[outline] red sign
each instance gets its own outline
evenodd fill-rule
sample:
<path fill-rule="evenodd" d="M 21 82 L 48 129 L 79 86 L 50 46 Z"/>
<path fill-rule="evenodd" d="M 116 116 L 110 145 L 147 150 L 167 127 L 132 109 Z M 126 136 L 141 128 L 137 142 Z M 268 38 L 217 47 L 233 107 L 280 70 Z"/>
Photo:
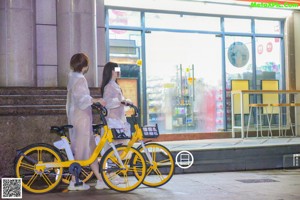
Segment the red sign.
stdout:
<path fill-rule="evenodd" d="M 272 42 L 268 42 L 266 48 L 267 52 L 271 52 L 273 48 L 273 46 Z"/>
<path fill-rule="evenodd" d="M 261 44 L 257 46 L 257 50 L 258 54 L 262 54 L 263 52 L 263 45 Z"/>

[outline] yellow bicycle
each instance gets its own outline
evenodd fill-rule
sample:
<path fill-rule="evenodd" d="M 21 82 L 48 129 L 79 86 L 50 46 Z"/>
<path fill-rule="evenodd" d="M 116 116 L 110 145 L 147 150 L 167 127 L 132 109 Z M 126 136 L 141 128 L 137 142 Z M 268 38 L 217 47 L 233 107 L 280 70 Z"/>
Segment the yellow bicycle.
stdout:
<path fill-rule="evenodd" d="M 70 174 L 74 175 L 76 178 L 76 184 L 79 185 L 83 183 L 79 181 L 79 175 L 82 168 L 88 166 L 94 162 L 98 157 L 105 144 L 107 143 L 112 147 L 101 157 L 100 168 L 100 172 L 103 179 L 107 186 L 116 191 L 123 192 L 128 192 L 137 188 L 144 180 L 146 173 L 146 163 L 142 154 L 136 148 L 119 145 L 114 146 L 113 141 L 114 137 L 116 138 L 115 132 L 119 132 L 119 130 L 108 128 L 105 118 L 107 111 L 104 107 L 99 104 L 97 105 L 92 105 L 100 111 L 100 118 L 104 125 L 103 127 L 104 132 L 99 143 L 88 160 L 70 160 L 64 161 L 59 149 L 54 146 L 48 144 L 42 143 L 33 144 L 17 151 L 17 155 L 15 159 L 15 173 L 17 178 L 22 178 L 22 185 L 25 190 L 34 193 L 45 193 L 50 191 L 57 187 L 61 181 L 64 173 L 64 168 L 68 168 Z M 123 184 L 115 183 L 111 178 L 112 173 L 118 174 L 123 180 Z M 69 126 L 65 126 L 65 128 L 70 128 Z"/>
<path fill-rule="evenodd" d="M 122 103 L 132 108 L 133 112 L 130 118 L 135 130 L 132 135 L 131 139 L 122 133 L 118 134 L 115 133 L 115 138 L 124 139 L 129 139 L 131 140 L 127 143 L 127 148 L 131 148 L 137 143 L 141 143 L 137 148 L 142 154 L 146 161 L 147 169 L 146 176 L 143 182 L 144 185 L 151 187 L 158 187 L 163 185 L 167 183 L 172 177 L 174 173 L 175 169 L 175 162 L 171 152 L 168 148 L 160 144 L 149 141 L 144 142 L 144 139 L 158 138 L 159 134 L 158 126 L 147 126 L 141 127 L 139 124 L 137 119 L 139 111 L 137 107 L 130 103 Z M 103 125 L 99 124 L 93 126 L 96 139 L 96 144 L 99 140 L 100 136 L 100 130 Z M 88 181 L 93 174 L 92 170 L 84 170 L 83 175 L 86 178 L 82 181 Z M 138 177 L 138 170 L 136 174 Z"/>
<path fill-rule="evenodd" d="M 130 118 L 134 126 L 135 131 L 132 135 L 132 137 L 128 144 L 127 143 L 128 148 L 133 147 L 136 142 L 140 143 L 139 147 L 137 148 L 143 155 L 146 160 L 147 168 L 146 176 L 142 184 L 152 187 L 158 187 L 163 185 L 167 183 L 172 177 L 174 173 L 175 168 L 175 164 L 173 156 L 168 148 L 160 144 L 149 141 L 145 142 L 142 140 L 147 139 L 156 138 L 159 136 L 159 132 L 157 124 L 154 126 L 145 126 L 141 127 L 139 124 L 137 119 L 139 112 L 138 108 L 134 105 L 130 103 L 123 103 L 133 109 L 133 113 Z M 138 170 L 136 173 L 138 174 Z"/>

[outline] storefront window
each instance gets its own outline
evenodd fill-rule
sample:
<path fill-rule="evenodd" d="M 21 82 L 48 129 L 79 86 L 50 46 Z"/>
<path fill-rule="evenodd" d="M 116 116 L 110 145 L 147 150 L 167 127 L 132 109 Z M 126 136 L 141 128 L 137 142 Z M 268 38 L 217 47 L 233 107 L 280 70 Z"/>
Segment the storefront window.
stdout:
<path fill-rule="evenodd" d="M 255 33 L 264 34 L 280 34 L 280 29 L 281 31 L 280 25 L 280 21 L 261 20 L 255 20 Z"/>
<path fill-rule="evenodd" d="M 279 80 L 280 84 L 282 79 L 281 76 L 281 67 L 282 69 L 281 62 L 281 46 L 280 48 L 281 39 L 279 38 L 256 38 L 256 64 L 257 88 L 261 88 L 260 84 L 262 79 L 263 80 Z"/>
<path fill-rule="evenodd" d="M 139 31 L 132 31 L 116 29 L 111 29 L 109 32 L 110 60 L 119 63 L 136 64 L 137 62 L 141 57 L 141 35 Z"/>
<path fill-rule="evenodd" d="M 141 31 L 132 31 L 116 29 L 111 29 L 109 32 L 109 60 L 118 63 L 120 70 L 120 77 L 117 81 L 121 88 L 125 98 L 130 101 L 135 105 L 139 107 L 141 106 L 140 101 L 142 95 L 141 84 L 141 67 L 139 63 L 141 59 L 141 52 L 142 54 L 141 45 Z M 126 117 L 130 117 L 132 113 L 129 109 L 126 113 Z M 143 109 L 139 114 L 141 120 L 143 120 Z"/>
<path fill-rule="evenodd" d="M 226 69 L 226 107 L 227 127 L 230 128 L 231 126 L 231 111 L 232 113 L 231 107 L 234 105 L 231 105 L 231 97 L 230 93 L 231 89 L 231 84 L 232 80 L 240 79 L 245 80 L 249 80 L 249 89 L 251 89 L 253 77 L 252 62 L 252 48 L 251 37 L 227 36 L 225 39 L 225 51 L 226 63 L 225 61 Z M 237 124 L 241 119 L 235 119 Z M 238 114 L 237 117 L 241 117 Z"/>
<path fill-rule="evenodd" d="M 146 61 L 148 124 L 158 124 L 162 133 L 191 132 L 195 132 L 216 131 L 223 126 L 223 122 L 216 119 L 222 119 L 223 113 L 222 101 L 221 66 L 221 38 L 214 35 L 209 35 L 181 33 L 157 32 L 152 32 L 146 35 Z"/>
<path fill-rule="evenodd" d="M 224 19 L 224 23 L 225 31 L 228 32 L 236 32 L 247 33 L 251 33 L 251 20 L 249 19 L 244 19 L 230 18 L 226 18 Z"/>
<path fill-rule="evenodd" d="M 109 10 L 109 50 L 110 60 L 119 63 L 123 69 L 123 77 L 137 77 L 139 82 L 139 101 L 143 106 L 142 114 L 143 122 L 149 124 L 158 124 L 161 133 L 210 132 L 231 129 L 231 103 L 230 99 L 231 81 L 236 79 L 249 80 L 249 89 L 261 89 L 261 80 L 272 79 L 279 80 L 281 89 L 284 79 L 283 75 L 281 39 L 281 20 L 268 20 L 254 19 L 254 35 L 252 32 L 251 19 L 224 17 L 224 27 L 225 37 L 216 37 L 215 32 L 221 31 L 220 24 L 220 17 L 214 17 L 190 15 L 145 12 L 145 22 L 142 27 L 141 20 L 142 12 L 117 10 Z M 136 31 L 124 30 L 130 26 L 140 30 Z M 144 58 L 142 66 L 137 66 L 138 61 Z M 257 102 L 256 98 L 250 97 L 249 102 Z M 206 31 L 207 34 L 193 33 L 196 31 Z M 222 51 L 222 43 L 225 39 L 225 51 Z M 145 30 L 145 38 L 142 38 L 142 30 Z M 224 79 L 227 85 L 221 84 Z M 255 58 L 253 62 L 253 52 L 255 52 Z M 221 62 L 224 55 L 225 63 Z M 143 55 L 141 49 L 146 49 Z M 273 38 L 268 34 L 274 34 Z M 235 117 L 235 121 L 241 121 Z M 226 91 L 221 90 L 224 86 Z M 225 65 L 225 70 L 221 68 Z"/>
<path fill-rule="evenodd" d="M 196 16 L 177 14 L 170 14 L 150 13 L 146 13 L 145 16 L 145 25 L 148 27 L 162 28 L 177 29 L 192 30 L 213 31 L 220 31 L 220 18 L 218 17 L 212 17 Z"/>
<path fill-rule="evenodd" d="M 112 9 L 108 10 L 109 14 L 109 25 L 114 26 L 141 26 L 140 12 L 129 11 L 121 10 L 110 10 Z"/>

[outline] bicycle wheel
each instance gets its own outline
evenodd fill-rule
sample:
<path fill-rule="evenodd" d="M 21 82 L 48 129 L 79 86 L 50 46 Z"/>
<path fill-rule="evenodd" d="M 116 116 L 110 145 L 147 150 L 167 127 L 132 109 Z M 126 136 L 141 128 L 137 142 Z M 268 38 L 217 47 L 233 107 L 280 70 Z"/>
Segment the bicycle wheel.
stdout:
<path fill-rule="evenodd" d="M 151 164 L 147 157 L 144 149 L 142 146 L 138 149 L 143 155 L 146 160 L 147 168 L 146 176 L 143 182 L 144 185 L 151 187 L 158 187 L 163 185 L 167 183 L 172 177 L 174 173 L 175 168 L 175 164 L 174 159 L 170 151 L 164 146 L 160 144 L 156 143 L 146 143 L 145 146 L 148 150 L 151 156 L 153 161 L 153 162 L 152 166 Z"/>
<path fill-rule="evenodd" d="M 130 149 L 126 146 L 120 146 L 116 148 L 118 153 L 124 165 L 124 169 L 121 164 L 118 160 L 113 149 L 109 149 L 103 156 L 100 162 L 100 172 L 103 179 L 107 186 L 112 189 L 116 191 L 123 192 L 128 192 L 133 190 L 137 188 L 143 181 L 145 177 L 146 171 L 146 163 L 142 155 L 138 150 L 132 147 Z M 134 158 L 135 162 L 132 162 L 132 158 Z M 118 179 L 118 181 L 115 180 Z"/>
<path fill-rule="evenodd" d="M 79 179 L 83 182 L 86 183 L 93 178 L 94 174 L 91 168 L 89 167 L 91 166 L 85 166 L 87 167 L 83 167 L 82 166 L 81 171 L 79 175 Z M 62 182 L 66 184 L 69 184 L 72 177 L 72 174 L 70 174 L 68 168 L 63 174 L 62 178 Z M 66 156 L 65 152 L 60 151 L 64 160 L 68 160 L 67 156 Z"/>
<path fill-rule="evenodd" d="M 62 178 L 63 167 L 49 168 L 42 172 L 35 171 L 35 164 L 39 162 L 39 163 L 48 162 L 61 162 L 62 160 L 59 150 L 48 144 L 40 143 L 38 144 L 33 144 L 23 149 L 22 153 L 18 155 L 16 159 L 15 166 L 15 173 L 17 178 L 22 178 L 22 185 L 24 189 L 30 192 L 35 193 L 45 193 L 50 191 L 54 189 L 60 182 Z"/>

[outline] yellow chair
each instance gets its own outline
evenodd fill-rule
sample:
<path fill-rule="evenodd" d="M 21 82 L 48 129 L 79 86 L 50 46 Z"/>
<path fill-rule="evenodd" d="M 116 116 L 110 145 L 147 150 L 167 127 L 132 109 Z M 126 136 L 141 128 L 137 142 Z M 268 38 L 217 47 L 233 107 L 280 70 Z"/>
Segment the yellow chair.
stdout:
<path fill-rule="evenodd" d="M 231 80 L 231 91 L 242 90 L 249 90 L 249 80 L 233 79 L 235 80 Z M 240 94 L 237 94 L 233 96 L 234 100 L 233 103 L 234 101 L 233 110 L 234 114 L 241 114 L 240 96 Z M 249 112 L 249 94 L 245 94 L 244 96 L 243 94 L 243 100 L 244 104 L 243 106 L 244 114 L 248 114 Z"/>
<path fill-rule="evenodd" d="M 268 110 L 269 104 L 259 103 L 257 104 L 249 104 L 250 110 L 250 112 L 248 120 L 247 130 L 246 137 L 248 137 L 248 135 L 250 124 L 252 114 L 253 110 L 253 108 L 256 108 L 256 128 L 257 136 L 255 137 L 258 137 L 258 131 L 260 126 L 260 133 L 261 137 L 263 137 L 262 130 L 263 123 L 262 118 L 263 113 L 264 109 L 267 113 L 266 116 L 267 114 L 268 128 L 268 137 L 269 135 L 273 136 L 272 135 L 270 124 L 270 120 L 268 114 Z"/>
<path fill-rule="evenodd" d="M 279 103 L 279 99 L 278 94 L 268 94 L 262 93 L 261 98 L 262 103 L 250 104 L 249 105 L 250 109 L 250 113 L 248 121 L 247 132 L 247 136 L 248 138 L 248 134 L 251 117 L 252 112 L 253 108 L 256 108 L 256 114 L 257 112 L 256 119 L 256 124 L 257 138 L 258 136 L 258 129 L 260 125 L 260 129 L 261 137 L 263 137 L 262 130 L 262 126 L 263 124 L 262 119 L 262 115 L 266 115 L 267 116 L 268 130 L 268 136 L 272 136 L 271 122 L 272 116 L 273 111 L 276 113 L 279 110 L 272 110 L 270 106 L 275 103 Z M 261 87 L 262 91 L 265 90 L 278 90 L 278 80 L 262 80 L 261 83 Z M 269 115 L 271 115 L 271 119 L 270 120 Z"/>
<path fill-rule="evenodd" d="M 240 94 L 234 94 L 233 97 L 232 101 L 231 99 L 232 105 L 231 104 L 232 114 L 232 131 L 233 133 L 232 137 L 234 137 L 234 129 L 238 127 L 239 127 L 239 126 L 234 125 L 236 124 L 236 120 L 235 116 L 237 115 L 244 118 L 244 116 L 241 116 L 241 104 L 240 100 L 241 100 Z M 249 90 L 249 80 L 237 79 L 233 79 L 235 80 L 231 80 L 231 91 Z M 243 112 L 244 114 L 248 114 L 249 112 L 249 94 L 245 94 L 244 96 L 243 94 Z M 242 119 L 239 119 L 239 120 L 241 124 L 240 124 L 240 128 L 244 127 L 244 122 L 242 125 Z"/>
<path fill-rule="evenodd" d="M 281 112 L 283 107 L 291 106 L 290 104 L 282 103 L 280 103 L 279 95 L 275 93 L 273 94 L 263 94 L 264 103 L 268 103 L 270 105 L 269 110 L 271 115 L 270 124 L 271 127 L 272 123 L 272 119 L 274 114 L 278 114 L 278 119 L 279 133 L 279 137 L 281 134 L 281 117 L 282 112 Z M 261 84 L 262 86 L 262 90 L 279 90 L 279 81 L 277 80 L 262 80 Z M 272 135 L 272 129 L 271 131 L 271 137 Z M 271 106 L 271 110 L 270 108 Z"/>
<path fill-rule="evenodd" d="M 271 104 L 272 108 L 279 108 L 278 127 L 279 132 L 279 136 L 283 135 L 282 118 L 283 113 L 282 111 L 284 107 L 289 108 L 293 107 L 300 106 L 300 104 L 298 103 L 279 103 L 277 104 Z M 286 114 L 286 127 L 284 133 L 285 137 L 286 135 L 287 128 L 290 128 L 292 132 L 292 135 L 295 136 L 295 134 L 293 128 L 294 124 L 291 121 L 290 113 L 288 114 Z M 286 109 L 286 113 L 288 112 Z"/>

